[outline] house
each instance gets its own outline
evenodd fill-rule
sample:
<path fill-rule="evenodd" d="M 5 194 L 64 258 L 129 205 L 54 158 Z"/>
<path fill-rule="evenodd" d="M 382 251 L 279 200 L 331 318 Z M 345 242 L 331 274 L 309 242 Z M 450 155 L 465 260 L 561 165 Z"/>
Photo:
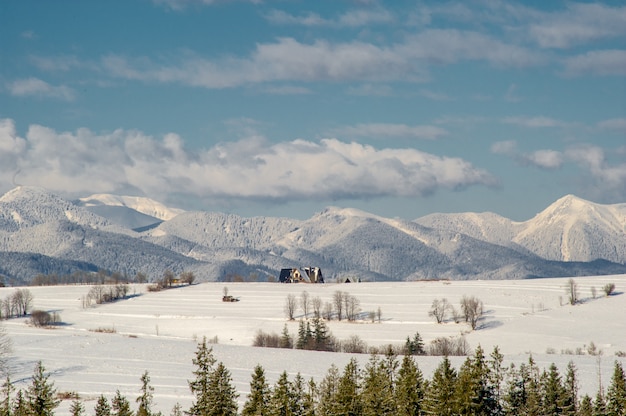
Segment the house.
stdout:
<path fill-rule="evenodd" d="M 321 269 L 318 267 L 305 267 L 301 268 L 287 268 L 281 269 L 279 277 L 279 283 L 297 283 L 301 282 L 306 283 L 324 283 L 324 280 Z"/>

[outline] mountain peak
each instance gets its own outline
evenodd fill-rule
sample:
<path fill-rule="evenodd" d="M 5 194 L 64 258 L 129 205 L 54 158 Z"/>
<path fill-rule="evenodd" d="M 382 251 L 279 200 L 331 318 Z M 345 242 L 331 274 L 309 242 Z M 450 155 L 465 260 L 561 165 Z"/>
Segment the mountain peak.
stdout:
<path fill-rule="evenodd" d="M 122 196 L 102 193 L 92 195 L 84 198 L 80 198 L 80 204 L 87 207 L 92 206 L 106 205 L 124 207 L 130 208 L 143 214 L 157 218 L 164 221 L 170 220 L 179 214 L 186 211 L 176 208 L 170 208 L 159 202 L 146 197 L 128 196 Z"/>

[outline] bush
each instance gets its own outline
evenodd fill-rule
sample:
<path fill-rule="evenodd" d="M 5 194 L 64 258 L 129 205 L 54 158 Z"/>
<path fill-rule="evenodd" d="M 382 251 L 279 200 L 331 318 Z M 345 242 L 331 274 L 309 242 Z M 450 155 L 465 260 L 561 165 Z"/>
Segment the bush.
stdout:
<path fill-rule="evenodd" d="M 466 339 L 462 336 L 458 337 L 438 337 L 432 341 L 428 348 L 428 354 L 435 356 L 464 356 L 470 354 L 470 348 Z"/>
<path fill-rule="evenodd" d="M 614 292 L 615 288 L 615 284 L 613 283 L 608 283 L 603 287 L 603 291 L 607 297 L 611 295 Z"/>
<path fill-rule="evenodd" d="M 31 321 L 34 326 L 41 327 L 48 326 L 53 323 L 52 314 L 46 311 L 40 310 L 35 310 L 31 312 Z"/>
<path fill-rule="evenodd" d="M 340 348 L 342 352 L 349 353 L 354 353 L 361 354 L 366 353 L 368 348 L 366 343 L 360 337 L 356 335 L 351 335 L 347 340 L 340 342 Z"/>

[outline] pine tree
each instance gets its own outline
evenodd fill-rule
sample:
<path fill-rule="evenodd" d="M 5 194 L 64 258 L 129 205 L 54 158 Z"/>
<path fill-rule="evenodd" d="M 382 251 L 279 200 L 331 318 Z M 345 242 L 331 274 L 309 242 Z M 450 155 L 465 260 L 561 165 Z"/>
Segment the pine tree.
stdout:
<path fill-rule="evenodd" d="M 623 368 L 620 362 L 615 361 L 613 374 L 610 385 L 607 391 L 607 399 L 606 408 L 608 416 L 626 416 L 626 376 Z"/>
<path fill-rule="evenodd" d="M 308 340 L 306 328 L 305 321 L 301 320 L 299 322 L 298 335 L 296 343 L 296 349 L 305 349 L 308 343 Z"/>
<path fill-rule="evenodd" d="M 210 407 L 209 403 L 211 399 L 210 394 L 210 379 L 216 361 L 212 353 L 212 349 L 207 346 L 206 336 L 198 345 L 192 362 L 195 367 L 193 372 L 195 379 L 188 382 L 191 393 L 195 396 L 195 400 L 192 405 L 189 411 L 190 415 L 207 416 L 210 412 Z"/>
<path fill-rule="evenodd" d="M 311 406 L 311 402 L 308 397 L 308 392 L 306 391 L 304 379 L 302 377 L 300 373 L 297 373 L 291 385 L 290 406 L 291 414 L 295 416 L 305 416 L 311 413 L 313 409 L 309 406 Z"/>
<path fill-rule="evenodd" d="M 328 416 L 336 414 L 336 397 L 338 393 L 339 378 L 340 377 L 338 368 L 333 364 L 332 364 L 317 390 L 318 401 L 317 412 L 317 416 Z"/>
<path fill-rule="evenodd" d="M 503 406 L 503 395 L 504 381 L 506 374 L 506 369 L 503 365 L 504 356 L 500 353 L 499 348 L 495 346 L 490 356 L 488 376 L 489 382 L 490 383 L 493 395 L 493 416 L 499 416 L 504 413 Z"/>
<path fill-rule="evenodd" d="M 13 406 L 13 410 L 12 415 L 15 416 L 30 416 L 31 414 L 28 401 L 24 394 L 22 390 L 18 390 Z"/>
<path fill-rule="evenodd" d="M 493 395 L 493 390 L 489 381 L 489 372 L 482 348 L 478 345 L 473 358 L 466 359 L 459 372 L 456 385 L 455 401 L 457 412 L 462 415 L 491 415 L 495 413 L 495 401 Z"/>
<path fill-rule="evenodd" d="M 545 374 L 543 386 L 543 412 L 548 415 L 559 415 L 563 413 L 563 403 L 564 389 L 561 381 L 561 377 L 555 364 L 553 362 L 549 368 L 548 372 Z"/>
<path fill-rule="evenodd" d="M 606 408 L 606 404 L 604 396 L 602 389 L 599 389 L 593 404 L 593 416 L 607 416 Z"/>
<path fill-rule="evenodd" d="M 389 361 L 381 361 L 373 354 L 364 370 L 362 395 L 363 407 L 363 415 L 368 416 L 394 415 L 396 410 L 393 387 L 393 377 L 390 377 Z"/>
<path fill-rule="evenodd" d="M 356 359 L 352 358 L 345 367 L 343 373 L 338 382 L 337 393 L 335 400 L 336 407 L 334 409 L 337 414 L 349 416 L 360 415 L 362 411 L 363 406 L 361 402 L 360 389 L 360 376 L 358 366 Z"/>
<path fill-rule="evenodd" d="M 11 395 L 14 389 L 14 388 L 11 382 L 9 374 L 7 374 L 5 381 L 2 386 L 2 399 L 0 403 L 0 416 L 11 416 Z"/>
<path fill-rule="evenodd" d="M 242 411 L 242 416 L 269 416 L 268 401 L 271 392 L 269 386 L 266 381 L 264 369 L 258 364 L 254 369 L 250 385 L 250 392 L 248 395 Z"/>
<path fill-rule="evenodd" d="M 232 377 L 230 372 L 222 362 L 219 362 L 209 378 L 208 405 L 208 413 L 195 413 L 195 415 L 216 416 L 236 416 L 238 409 L 237 401 L 238 395 L 232 383 Z"/>
<path fill-rule="evenodd" d="M 578 412 L 577 415 L 580 416 L 593 416 L 593 403 L 591 398 L 589 395 L 585 395 L 581 400 L 578 408 Z"/>
<path fill-rule="evenodd" d="M 291 392 L 290 394 L 291 385 L 288 379 L 287 371 L 283 371 L 273 389 L 269 404 L 270 412 L 269 414 L 273 416 L 292 416 L 291 409 Z"/>
<path fill-rule="evenodd" d="M 291 336 L 289 333 L 287 325 L 285 323 L 280 340 L 279 347 L 289 349 L 293 348 L 293 341 Z"/>
<path fill-rule="evenodd" d="M 82 402 L 77 398 L 73 400 L 70 408 L 70 412 L 71 416 L 84 416 L 85 414 L 85 408 Z"/>
<path fill-rule="evenodd" d="M 183 416 L 184 414 L 182 407 L 180 404 L 181 403 L 176 403 L 172 410 L 170 414 L 170 416 Z"/>
<path fill-rule="evenodd" d="M 314 349 L 320 351 L 331 351 L 330 336 L 328 332 L 328 328 L 322 319 L 317 318 L 313 318 L 313 336 L 315 347 Z"/>
<path fill-rule="evenodd" d="M 433 374 L 431 382 L 428 386 L 424 403 L 425 411 L 429 414 L 444 416 L 449 416 L 454 415 L 454 401 L 457 378 L 456 370 L 451 365 L 449 358 L 446 355 Z"/>
<path fill-rule="evenodd" d="M 563 385 L 563 393 L 562 402 L 564 415 L 572 416 L 576 416 L 578 412 L 578 383 L 576 373 L 576 368 L 573 362 L 571 361 L 568 363 L 566 376 Z"/>
<path fill-rule="evenodd" d="M 111 407 L 107 399 L 104 395 L 100 395 L 97 402 L 95 409 L 95 416 L 111 416 Z"/>
<path fill-rule="evenodd" d="M 141 395 L 135 400 L 139 405 L 137 412 L 137 416 L 151 416 L 152 412 L 151 408 L 153 403 L 153 394 L 154 388 L 150 384 L 150 379 L 148 371 L 146 371 L 142 374 L 141 379 L 142 386 L 141 389 Z"/>
<path fill-rule="evenodd" d="M 56 398 L 56 390 L 54 387 L 53 383 L 48 381 L 49 375 L 45 375 L 45 369 L 41 361 L 39 361 L 36 366 L 32 381 L 26 393 L 26 398 L 28 402 L 28 407 L 32 416 L 54 416 L 54 409 L 60 404 L 60 400 Z"/>
<path fill-rule="evenodd" d="M 119 390 L 117 390 L 115 395 L 112 400 L 112 412 L 114 416 L 131 416 L 134 414 L 130 408 L 130 403 L 126 397 L 122 396 Z"/>
<path fill-rule="evenodd" d="M 397 406 L 397 416 L 420 416 L 422 408 L 422 403 L 424 399 L 424 382 L 422 374 L 411 355 L 404 355 L 398 374 L 395 391 L 395 399 Z"/>
<path fill-rule="evenodd" d="M 416 332 L 413 339 L 407 338 L 405 345 L 406 355 L 425 355 L 424 343 L 420 334 Z"/>

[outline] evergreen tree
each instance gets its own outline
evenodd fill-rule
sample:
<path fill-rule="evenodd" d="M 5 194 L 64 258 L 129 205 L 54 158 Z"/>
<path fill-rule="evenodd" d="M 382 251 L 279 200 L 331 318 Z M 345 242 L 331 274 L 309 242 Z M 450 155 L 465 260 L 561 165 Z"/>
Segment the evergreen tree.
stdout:
<path fill-rule="evenodd" d="M 395 391 L 395 399 L 397 406 L 397 416 L 420 416 L 422 408 L 422 403 L 424 399 L 424 382 L 422 374 L 411 355 L 404 355 L 398 374 Z"/>
<path fill-rule="evenodd" d="M 348 416 L 360 415 L 362 411 L 363 406 L 361 402 L 360 387 L 360 378 L 358 366 L 356 359 L 352 358 L 345 367 L 343 373 L 338 382 L 337 393 L 335 400 L 336 407 L 334 409 L 337 414 Z"/>
<path fill-rule="evenodd" d="M 100 395 L 99 399 L 98 397 L 97 403 L 95 409 L 95 416 L 111 416 L 111 407 L 107 399 L 104 395 Z"/>
<path fill-rule="evenodd" d="M 543 410 L 546 415 L 558 415 L 563 414 L 563 400 L 565 392 L 561 381 L 561 377 L 555 364 L 553 362 L 550 366 L 548 371 L 543 378 Z"/>
<path fill-rule="evenodd" d="M 593 416 L 593 404 L 592 400 L 590 396 L 586 394 L 581 400 L 578 409 L 577 415 L 580 416 Z"/>
<path fill-rule="evenodd" d="M 405 345 L 405 351 L 407 355 L 425 355 L 424 343 L 420 334 L 416 332 L 413 339 L 407 338 Z"/>
<path fill-rule="evenodd" d="M 368 416 L 373 416 L 394 415 L 396 410 L 392 380 L 390 376 L 389 362 L 380 360 L 373 354 L 364 370 L 362 397 L 363 405 L 363 415 Z"/>
<path fill-rule="evenodd" d="M 20 389 L 17 394 L 14 402 L 12 416 L 30 416 L 31 414 L 28 401 L 23 392 Z"/>
<path fill-rule="evenodd" d="M 499 416 L 504 414 L 503 405 L 503 396 L 504 380 L 506 376 L 506 369 L 503 365 L 504 356 L 500 353 L 499 348 L 495 346 L 490 356 L 488 376 L 489 382 L 490 383 L 493 395 L 493 416 Z"/>
<path fill-rule="evenodd" d="M 333 364 L 332 364 L 317 390 L 318 399 L 317 416 L 327 416 L 336 415 L 336 397 L 338 393 L 339 377 L 340 379 L 338 368 Z"/>
<path fill-rule="evenodd" d="M 291 407 L 291 401 L 292 403 L 290 388 L 291 390 L 291 385 L 288 379 L 287 371 L 283 371 L 273 389 L 269 404 L 270 411 L 269 414 L 273 416 L 292 416 Z"/>
<path fill-rule="evenodd" d="M 620 362 L 615 361 L 613 374 L 610 385 L 607 391 L 607 399 L 606 408 L 608 416 L 626 416 L 626 376 L 623 368 Z"/>
<path fill-rule="evenodd" d="M 311 400 L 307 397 L 308 393 L 306 390 L 305 383 L 300 373 L 297 373 L 294 380 L 291 384 L 291 393 L 290 398 L 291 400 L 290 405 L 291 411 L 294 416 L 305 416 L 311 414 L 313 409 L 311 406 Z"/>
<path fill-rule="evenodd" d="M 331 351 L 330 337 L 328 329 L 326 325 L 322 319 L 317 318 L 313 318 L 313 336 L 315 348 L 313 349 L 320 351 Z"/>
<path fill-rule="evenodd" d="M 571 361 L 568 363 L 566 375 L 563 385 L 563 394 L 562 399 L 563 415 L 573 416 L 577 416 L 578 392 L 578 383 L 576 373 L 576 368 L 573 362 Z"/>
<path fill-rule="evenodd" d="M 112 412 L 114 416 L 132 416 L 133 413 L 130 407 L 130 403 L 126 397 L 122 396 L 119 390 L 117 390 L 115 395 L 112 400 Z"/>
<path fill-rule="evenodd" d="M 2 386 L 2 398 L 0 402 L 0 416 L 11 416 L 11 395 L 14 389 L 10 379 L 8 372 L 6 378 Z"/>
<path fill-rule="evenodd" d="M 293 341 L 291 335 L 289 334 L 287 324 L 285 324 L 282 333 L 280 340 L 279 347 L 289 349 L 293 348 Z"/>
<path fill-rule="evenodd" d="M 183 416 L 184 414 L 182 407 L 180 404 L 181 403 L 176 403 L 172 410 L 170 414 L 170 416 Z"/>
<path fill-rule="evenodd" d="M 151 416 L 152 412 L 151 408 L 153 403 L 153 394 L 154 388 L 150 384 L 150 379 L 148 371 L 146 371 L 142 374 L 141 379 L 142 386 L 141 389 L 141 395 L 135 400 L 139 404 L 137 412 L 137 416 Z"/>
<path fill-rule="evenodd" d="M 266 381 L 264 369 L 258 364 L 254 369 L 250 385 L 250 392 L 248 395 L 242 411 L 242 416 L 269 416 L 268 401 L 271 392 L 268 384 Z"/>
<path fill-rule="evenodd" d="M 31 416 L 54 416 L 54 409 L 60 404 L 60 400 L 56 398 L 56 390 L 54 387 L 53 383 L 48 381 L 49 375 L 45 375 L 45 369 L 41 361 L 39 361 L 36 366 L 32 381 L 26 393 L 26 398 L 28 402 L 28 406 Z"/>
<path fill-rule="evenodd" d="M 460 370 L 457 378 L 455 400 L 457 412 L 461 415 L 491 415 L 495 413 L 495 403 L 492 389 L 489 382 L 489 370 L 487 366 L 482 348 L 478 346 L 475 351 L 474 357 L 466 360 Z"/>
<path fill-rule="evenodd" d="M 233 416 L 237 415 L 238 408 L 237 401 L 238 395 L 232 383 L 232 377 L 230 372 L 221 361 L 219 362 L 209 378 L 208 405 L 207 413 L 196 413 L 193 415 L 218 416 Z"/>
<path fill-rule="evenodd" d="M 305 349 L 308 343 L 308 339 L 305 322 L 304 320 L 300 320 L 299 322 L 298 335 L 295 348 L 298 349 Z"/>
<path fill-rule="evenodd" d="M 602 389 L 599 389 L 593 404 L 593 416 L 605 416 L 607 415 L 606 408 L 606 404 L 604 396 Z"/>
<path fill-rule="evenodd" d="M 449 416 L 454 415 L 454 400 L 457 377 L 456 371 L 451 365 L 449 358 L 446 355 L 433 374 L 432 379 L 428 386 L 424 403 L 424 409 L 429 414 L 444 416 Z"/>
<path fill-rule="evenodd" d="M 190 415 L 207 416 L 210 412 L 210 379 L 216 361 L 212 353 L 212 348 L 208 348 L 205 336 L 202 341 L 197 346 L 196 352 L 192 362 L 195 367 L 193 372 L 195 379 L 188 382 L 191 392 L 195 398 L 189 411 Z"/>
<path fill-rule="evenodd" d="M 70 408 L 70 412 L 71 416 L 84 416 L 85 414 L 85 408 L 82 402 L 77 398 L 73 400 Z"/>

